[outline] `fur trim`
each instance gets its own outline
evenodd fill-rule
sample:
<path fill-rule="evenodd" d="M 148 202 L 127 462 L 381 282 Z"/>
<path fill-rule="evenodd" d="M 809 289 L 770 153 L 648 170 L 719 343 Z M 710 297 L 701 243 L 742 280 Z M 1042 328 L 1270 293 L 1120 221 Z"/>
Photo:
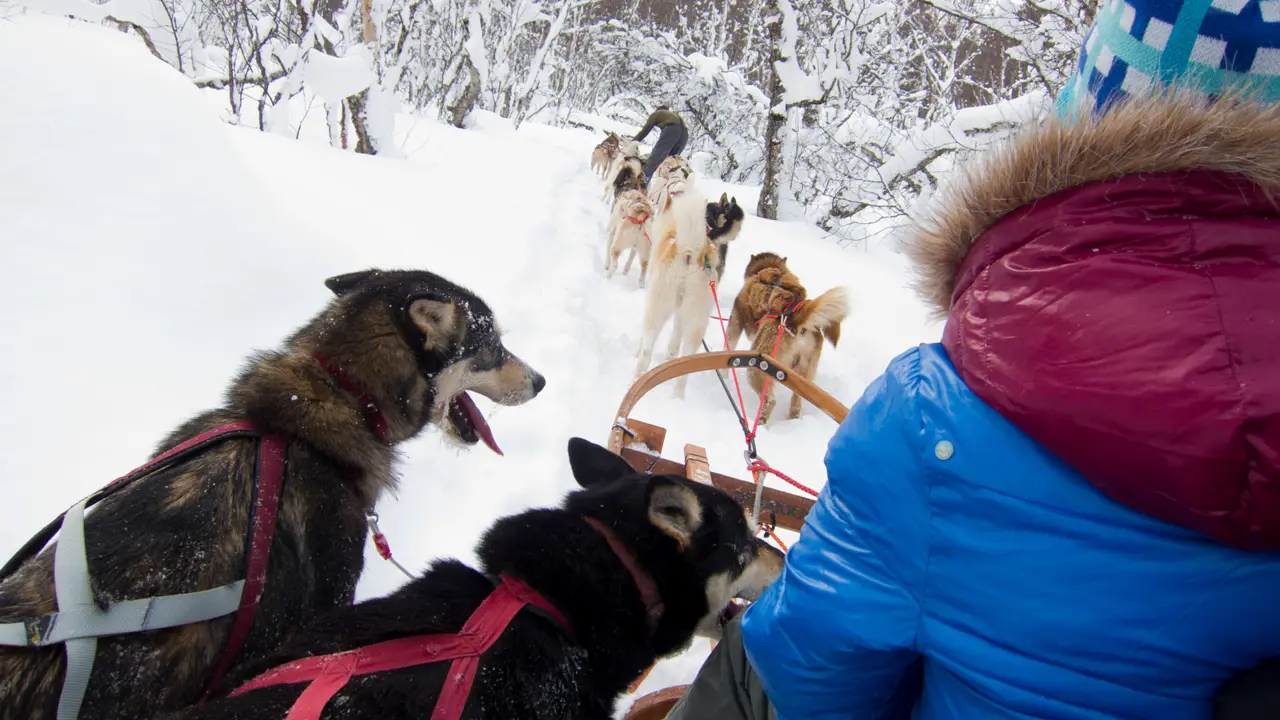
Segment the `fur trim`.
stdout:
<path fill-rule="evenodd" d="M 1071 123 L 1055 116 L 1019 134 L 1004 146 L 973 158 L 968 168 L 947 187 L 905 239 L 906 250 L 916 266 L 916 289 L 941 317 L 950 311 L 958 270 L 980 235 L 1004 216 L 1039 199 L 1089 183 L 1137 174 L 1203 170 L 1240 174 L 1266 189 L 1280 189 L 1280 110 L 1228 96 L 1208 106 L 1170 91 L 1154 97 L 1121 103 L 1100 117 L 1092 116 Z"/>

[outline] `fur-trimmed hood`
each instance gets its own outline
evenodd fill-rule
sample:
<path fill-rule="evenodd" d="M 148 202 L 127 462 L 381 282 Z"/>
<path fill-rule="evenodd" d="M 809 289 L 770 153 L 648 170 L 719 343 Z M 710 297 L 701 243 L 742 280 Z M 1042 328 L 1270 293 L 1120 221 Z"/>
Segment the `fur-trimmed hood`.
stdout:
<path fill-rule="evenodd" d="M 1280 187 L 1280 111 L 1227 99 L 1207 106 L 1169 95 L 1118 105 L 1105 115 L 1070 124 L 1054 119 L 1028 130 L 1003 147 L 975 160 L 907 241 L 924 295 L 947 319 L 942 343 L 961 378 L 980 398 L 1107 494 L 1126 505 L 1232 545 L 1252 549 L 1280 549 L 1280 217 L 1275 190 Z"/>
<path fill-rule="evenodd" d="M 971 158 L 966 169 L 946 187 L 905 239 L 905 248 L 917 267 L 917 291 L 942 316 L 950 311 L 960 266 L 983 232 L 1013 211 L 1055 194 L 1093 182 L 1133 175 L 1196 170 L 1236 173 L 1267 189 L 1280 189 L 1280 109 L 1223 99 L 1208 107 L 1166 92 L 1155 97 L 1125 103 L 1100 116 L 1091 116 L 1072 123 L 1056 116 L 1021 133 L 1002 146 Z"/>

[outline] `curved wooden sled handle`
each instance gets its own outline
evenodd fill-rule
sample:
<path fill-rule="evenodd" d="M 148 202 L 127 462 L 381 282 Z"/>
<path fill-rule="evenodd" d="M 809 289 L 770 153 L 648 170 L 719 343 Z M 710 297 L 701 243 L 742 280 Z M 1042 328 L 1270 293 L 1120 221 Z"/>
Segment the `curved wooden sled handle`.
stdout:
<path fill-rule="evenodd" d="M 614 418 L 615 423 L 610 433 L 608 446 L 611 451 L 620 454 L 624 446 L 624 426 L 636 404 L 654 388 L 670 380 L 697 372 L 742 368 L 764 372 L 778 382 L 821 410 L 838 424 L 843 422 L 849 410 L 835 398 L 801 375 L 767 355 L 757 352 L 720 351 L 692 355 L 673 359 L 648 371 L 635 382 L 623 399 Z"/>

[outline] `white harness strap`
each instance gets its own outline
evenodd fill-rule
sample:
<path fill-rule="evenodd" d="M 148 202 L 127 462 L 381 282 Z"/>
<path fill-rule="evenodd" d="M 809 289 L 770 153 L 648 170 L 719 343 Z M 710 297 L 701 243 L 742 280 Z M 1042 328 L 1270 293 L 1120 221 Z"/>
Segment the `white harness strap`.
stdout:
<path fill-rule="evenodd" d="M 87 565 L 84 537 L 83 516 L 86 500 L 82 500 L 69 510 L 63 521 L 63 530 L 55 548 L 54 565 L 54 579 L 57 604 L 60 610 L 78 613 L 96 610 Z M 66 656 L 66 671 L 57 712 L 57 720 L 76 720 L 87 686 L 97 648 L 96 637 L 67 639 L 63 645 Z"/>
<path fill-rule="evenodd" d="M 76 720 L 86 691 L 97 648 L 97 637 L 142 632 L 199 622 L 234 613 L 240 604 L 244 580 L 203 591 L 124 601 L 114 604 L 104 611 L 94 601 L 86 555 L 83 520 L 87 499 L 70 508 L 64 517 L 54 553 L 54 577 L 57 612 L 19 622 L 0 624 L 0 645 L 35 647 L 63 643 L 67 665 L 57 713 L 58 720 Z"/>

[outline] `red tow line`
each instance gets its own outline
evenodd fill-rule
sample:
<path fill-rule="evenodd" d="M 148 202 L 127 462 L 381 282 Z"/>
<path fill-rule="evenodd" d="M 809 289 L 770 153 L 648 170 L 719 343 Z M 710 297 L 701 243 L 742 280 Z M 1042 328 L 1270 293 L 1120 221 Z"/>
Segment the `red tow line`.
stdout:
<path fill-rule="evenodd" d="M 751 457 L 747 469 L 758 477 L 762 473 L 772 474 L 804 492 L 816 497 L 819 493 L 777 470 L 758 457 Z M 775 318 L 780 321 L 772 355 L 776 357 L 785 327 L 785 319 L 802 306 L 803 301 L 796 301 L 789 305 L 781 315 L 771 314 L 757 322 L 758 326 L 764 319 Z M 752 427 L 745 432 L 748 448 L 756 437 L 762 416 L 764 403 L 772 376 L 766 374 L 756 415 Z M 719 322 L 726 351 L 732 351 L 727 336 L 727 329 L 719 301 L 715 280 L 710 280 L 710 286 L 716 309 L 716 318 Z M 740 407 L 745 413 L 745 404 L 736 372 L 736 368 L 731 368 Z"/>

